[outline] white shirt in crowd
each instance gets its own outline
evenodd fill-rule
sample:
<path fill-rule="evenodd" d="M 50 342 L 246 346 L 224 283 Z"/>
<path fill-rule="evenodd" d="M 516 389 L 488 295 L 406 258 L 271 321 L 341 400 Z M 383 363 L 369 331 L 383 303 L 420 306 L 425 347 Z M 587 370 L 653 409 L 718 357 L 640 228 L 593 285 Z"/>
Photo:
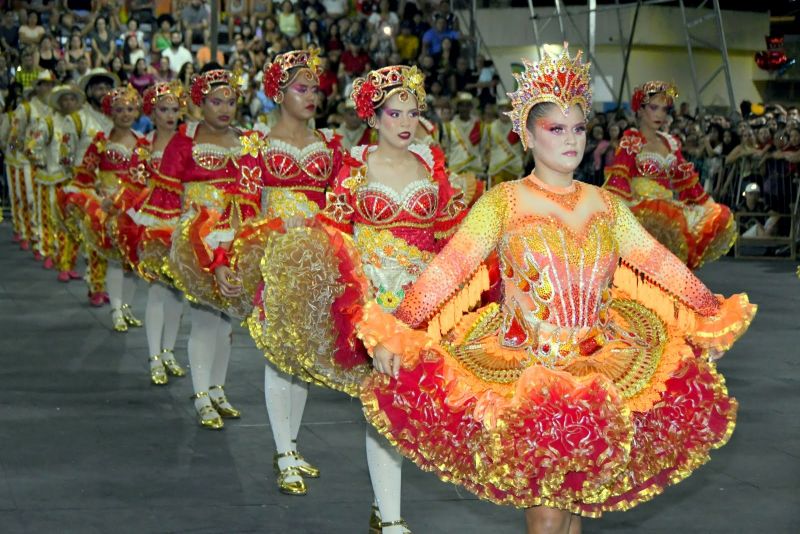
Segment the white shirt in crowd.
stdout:
<path fill-rule="evenodd" d="M 166 57 L 169 59 L 170 69 L 176 73 L 180 71 L 184 64 L 193 62 L 193 58 L 192 53 L 182 45 L 175 49 L 174 47 L 170 47 L 161 52 L 162 57 Z"/>

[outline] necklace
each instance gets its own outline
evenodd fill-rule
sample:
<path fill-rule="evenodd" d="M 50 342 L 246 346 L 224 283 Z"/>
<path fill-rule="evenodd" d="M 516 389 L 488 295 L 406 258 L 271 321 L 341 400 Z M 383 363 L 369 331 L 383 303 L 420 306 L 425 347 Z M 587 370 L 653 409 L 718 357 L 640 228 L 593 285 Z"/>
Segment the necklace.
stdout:
<path fill-rule="evenodd" d="M 543 195 L 549 200 L 561 206 L 570 211 L 574 210 L 575 207 L 582 195 L 582 188 L 580 183 L 576 181 L 572 181 L 570 185 L 564 188 L 555 188 L 540 181 L 535 175 L 531 174 L 526 180 L 527 183 Z"/>

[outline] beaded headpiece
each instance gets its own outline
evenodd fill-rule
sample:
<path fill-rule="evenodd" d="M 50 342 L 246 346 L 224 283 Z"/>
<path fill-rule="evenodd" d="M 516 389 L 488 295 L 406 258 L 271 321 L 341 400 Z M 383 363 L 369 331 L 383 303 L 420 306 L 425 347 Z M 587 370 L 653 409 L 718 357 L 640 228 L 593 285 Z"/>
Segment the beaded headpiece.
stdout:
<path fill-rule="evenodd" d="M 647 104 L 653 96 L 663 93 L 667 98 L 671 102 L 679 96 L 676 85 L 672 82 L 656 81 L 647 82 L 635 88 L 631 103 L 631 107 L 634 112 L 638 112 L 642 105 Z"/>
<path fill-rule="evenodd" d="M 412 67 L 400 65 L 394 65 L 371 71 L 364 77 L 356 79 L 353 83 L 351 98 L 354 102 L 357 113 L 361 119 L 367 121 L 370 126 L 375 126 L 376 110 L 389 98 L 395 94 L 400 94 L 401 100 L 411 94 L 415 97 L 420 110 L 426 109 L 424 81 L 424 75 L 416 66 Z"/>
<path fill-rule="evenodd" d="M 225 69 L 216 69 L 192 76 L 192 80 L 190 94 L 192 102 L 198 106 L 202 105 L 203 101 L 207 95 L 217 88 L 223 86 L 228 86 L 237 97 L 240 95 L 240 82 L 238 74 Z"/>
<path fill-rule="evenodd" d="M 143 99 L 143 113 L 148 116 L 151 115 L 159 99 L 166 97 L 172 97 L 176 99 L 182 112 L 186 106 L 186 92 L 181 83 L 176 80 L 171 82 L 160 82 L 150 87 L 144 92 Z"/>
<path fill-rule="evenodd" d="M 115 88 L 104 96 L 101 102 L 103 113 L 108 116 L 111 116 L 114 105 L 118 102 L 131 102 L 138 106 L 140 105 L 140 94 L 132 85 L 128 84 L 127 85 Z"/>
<path fill-rule="evenodd" d="M 514 132 L 519 135 L 526 150 L 530 146 L 527 133 L 527 121 L 530 110 L 538 103 L 552 103 L 557 105 L 565 115 L 573 105 L 579 105 L 586 115 L 591 109 L 592 92 L 590 85 L 589 63 L 581 63 L 582 51 L 578 51 L 574 58 L 570 58 L 566 44 L 562 54 L 554 58 L 543 52 L 543 57 L 537 64 L 525 58 L 521 59 L 525 67 L 523 72 L 513 74 L 518 84 L 517 91 L 507 94 L 511 99 L 512 111 L 506 113 L 511 119 Z"/>
<path fill-rule="evenodd" d="M 283 100 L 283 90 L 293 78 L 290 70 L 304 68 L 310 70 L 316 81 L 320 73 L 320 61 L 318 48 L 311 48 L 307 50 L 294 50 L 277 55 L 272 62 L 265 63 L 263 74 L 263 85 L 266 96 L 272 99 L 278 104 Z"/>

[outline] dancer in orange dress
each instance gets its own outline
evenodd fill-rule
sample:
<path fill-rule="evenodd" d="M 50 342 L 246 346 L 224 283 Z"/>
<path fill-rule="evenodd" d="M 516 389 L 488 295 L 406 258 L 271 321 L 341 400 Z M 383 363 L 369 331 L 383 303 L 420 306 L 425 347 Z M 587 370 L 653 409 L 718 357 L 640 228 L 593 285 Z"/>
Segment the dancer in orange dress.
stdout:
<path fill-rule="evenodd" d="M 98 132 L 86 151 L 71 183 L 66 190 L 67 211 L 80 212 L 82 216 L 80 225 L 85 245 L 95 253 L 109 262 L 106 278 L 106 287 L 110 300 L 113 329 L 119 332 L 126 332 L 129 326 L 138 327 L 143 325 L 133 314 L 129 304 L 135 295 L 135 276 L 126 266 L 118 244 L 117 216 L 136 204 L 145 190 L 146 178 L 139 165 L 147 151 L 147 141 L 130 127 L 139 115 L 141 107 L 140 93 L 130 86 L 115 88 L 102 98 L 102 111 L 113 120 L 114 126 L 108 136 L 102 131 Z"/>
<path fill-rule="evenodd" d="M 183 377 L 186 371 L 175 360 L 174 352 L 183 306 L 183 296 L 173 285 L 167 265 L 167 259 L 171 245 L 172 235 L 180 215 L 181 183 L 166 178 L 160 171 L 164 149 L 177 131 L 179 121 L 186 111 L 186 92 L 178 81 L 158 83 L 147 89 L 143 96 L 143 112 L 153 120 L 155 128 L 146 138 L 150 148 L 148 160 L 141 162 L 148 177 L 148 194 L 136 209 L 129 210 L 127 219 L 121 216 L 119 225 L 127 234 L 125 251 L 129 262 L 145 280 L 150 283 L 145 314 L 145 328 L 148 345 L 151 383 L 155 385 L 168 384 L 168 376 Z"/>
<path fill-rule="evenodd" d="M 296 378 L 358 396 L 360 382 L 373 371 L 364 346 L 355 337 L 353 312 L 373 297 L 388 311 L 396 308 L 407 289 L 453 232 L 465 209 L 464 197 L 450 185 L 441 148 L 416 142 L 414 137 L 425 102 L 424 77 L 415 67 L 391 66 L 373 71 L 355 81 L 352 98 L 360 118 L 379 133 L 377 145 L 354 147 L 346 157 L 334 185 L 327 193 L 327 204 L 318 219 L 324 224 L 310 223 L 269 240 L 263 262 L 264 289 L 256 296 L 257 305 L 248 321 L 253 337 L 271 361 Z M 371 431 L 367 437 L 367 452 L 374 491 L 381 515 L 373 517 L 373 526 L 379 528 L 381 516 L 385 533 L 405 531 L 400 516 L 400 458 L 384 440 Z"/>
<path fill-rule="evenodd" d="M 200 426 L 217 431 L 225 427 L 222 418 L 239 418 L 241 414 L 228 400 L 224 390 L 231 350 L 231 316 L 241 316 L 249 312 L 251 304 L 238 299 L 230 299 L 231 289 L 240 285 L 230 267 L 233 260 L 231 244 L 240 225 L 257 216 L 261 208 L 259 181 L 255 178 L 260 172 L 259 155 L 246 144 L 256 132 L 244 132 L 232 126 L 240 94 L 238 76 L 213 64 L 209 64 L 193 80 L 190 95 L 194 104 L 202 108 L 203 120 L 182 125 L 164 149 L 159 170 L 163 183 L 172 188 L 181 183 L 182 195 L 181 212 L 172 240 L 168 265 L 169 273 L 191 304 L 191 333 L 187 344 L 194 392 L 193 398 Z"/>
<path fill-rule="evenodd" d="M 704 191 L 693 164 L 684 159 L 677 138 L 660 131 L 668 111 L 677 95 L 677 90 L 673 84 L 659 81 L 650 81 L 636 88 L 631 104 L 639 119 L 639 129 L 632 128 L 625 132 L 617 150 L 613 164 L 605 169 L 606 181 L 603 187 L 621 197 L 643 226 L 666 247 L 692 269 L 725 255 L 733 245 L 737 236 L 732 214 L 728 207 L 717 203 Z"/>
<path fill-rule="evenodd" d="M 596 517 L 606 511 L 625 510 L 653 497 L 709 460 L 710 451 L 725 444 L 735 425 L 736 407 L 713 363 L 745 332 L 756 310 L 743 293 L 727 299 L 712 294 L 681 262 L 647 233 L 618 196 L 572 179 L 585 149 L 586 114 L 592 109 L 588 66 L 565 52 L 558 58 L 545 57 L 537 65 L 525 60 L 525 71 L 517 75 L 520 89 L 512 95 L 514 128 L 537 162 L 532 175 L 496 186 L 480 198 L 444 249 L 428 266 L 392 315 L 373 302 L 364 307 L 358 333 L 385 374 L 372 376 L 362 384 L 361 397 L 368 421 L 419 466 L 492 502 L 526 508 L 528 532 L 579 533 L 581 516 Z M 494 250 L 500 255 L 503 299 L 468 313 L 485 284 L 480 262 Z"/>

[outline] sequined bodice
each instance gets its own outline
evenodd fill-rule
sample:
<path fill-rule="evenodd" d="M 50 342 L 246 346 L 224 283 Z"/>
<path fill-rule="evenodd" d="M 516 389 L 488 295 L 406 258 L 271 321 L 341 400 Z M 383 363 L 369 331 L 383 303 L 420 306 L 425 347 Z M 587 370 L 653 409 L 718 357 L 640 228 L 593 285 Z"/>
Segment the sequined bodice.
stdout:
<path fill-rule="evenodd" d="M 669 179 L 674 173 L 677 163 L 677 159 L 675 155 L 671 153 L 665 156 L 658 153 L 647 151 L 641 151 L 636 156 L 636 161 L 638 169 L 642 176 L 654 178 Z"/>
<path fill-rule="evenodd" d="M 509 319 L 503 327 L 508 345 L 520 345 L 531 331 L 543 326 L 549 328 L 557 327 L 574 330 L 592 326 L 605 319 L 603 310 L 608 301 L 608 288 L 617 265 L 618 251 L 613 232 L 614 218 L 611 210 L 594 213 L 578 233 L 554 217 L 527 217 L 504 235 L 499 244 L 506 310 Z"/>
<path fill-rule="evenodd" d="M 378 183 L 366 183 L 356 190 L 356 209 L 361 217 L 372 224 L 381 225 L 391 223 L 399 219 L 403 215 L 424 222 L 432 220 L 436 216 L 438 205 L 438 186 L 430 179 L 412 181 L 400 193 L 388 186 Z"/>
<path fill-rule="evenodd" d="M 209 171 L 215 171 L 224 169 L 227 165 L 235 159 L 239 152 L 239 147 L 223 147 L 218 145 L 207 143 L 198 143 L 193 145 L 192 150 L 192 158 L 197 165 L 202 168 Z"/>
<path fill-rule="evenodd" d="M 309 183 L 323 186 L 330 180 L 333 169 L 333 161 L 332 152 L 323 141 L 315 142 L 301 149 L 277 139 L 270 139 L 262 152 L 262 156 L 268 175 L 265 184 L 271 186 L 292 185 L 286 182 L 301 181 L 310 179 Z"/>
<path fill-rule="evenodd" d="M 111 142 L 107 142 L 105 149 L 101 158 L 101 168 L 110 170 L 115 169 L 124 169 L 130 166 L 133 153 L 133 151 L 124 145 L 119 143 Z"/>

